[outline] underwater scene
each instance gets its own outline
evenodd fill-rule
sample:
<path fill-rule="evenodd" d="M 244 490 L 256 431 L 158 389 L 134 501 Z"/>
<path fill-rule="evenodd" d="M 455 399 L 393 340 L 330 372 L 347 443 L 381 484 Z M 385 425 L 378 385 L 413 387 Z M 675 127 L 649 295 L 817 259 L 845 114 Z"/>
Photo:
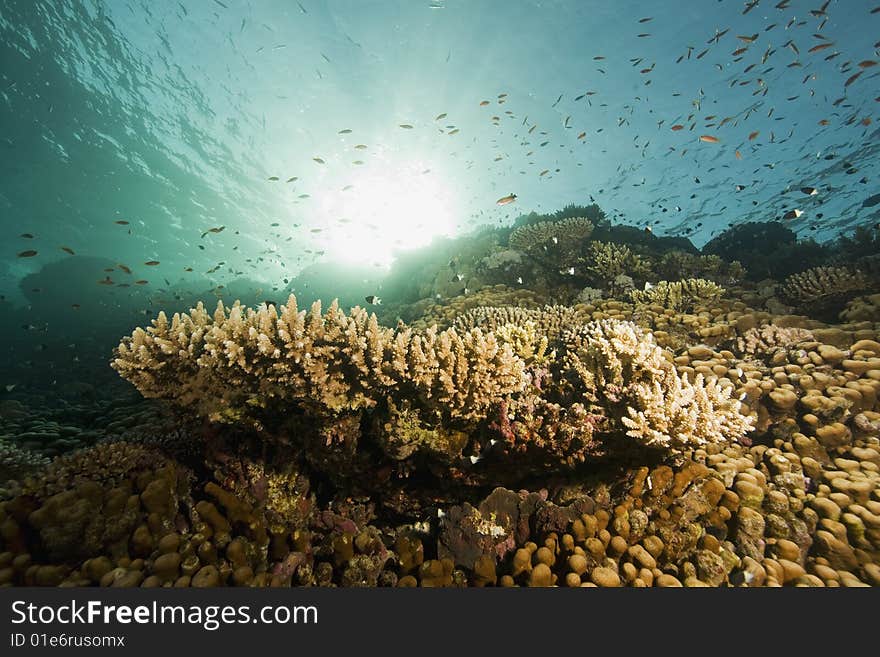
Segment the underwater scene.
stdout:
<path fill-rule="evenodd" d="M 0 5 L 0 586 L 218 587 L 222 586 L 425 587 L 847 587 L 880 585 L 880 138 L 880 5 L 877 0 L 471 0 L 4 0 Z"/>

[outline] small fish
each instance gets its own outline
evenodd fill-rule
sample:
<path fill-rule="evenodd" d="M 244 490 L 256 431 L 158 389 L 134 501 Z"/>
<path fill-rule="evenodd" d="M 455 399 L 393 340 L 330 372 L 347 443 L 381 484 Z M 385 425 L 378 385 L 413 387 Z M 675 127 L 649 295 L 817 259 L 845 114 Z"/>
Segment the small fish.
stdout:
<path fill-rule="evenodd" d="M 349 134 L 353 131 L 350 129 L 343 129 L 339 131 L 338 130 L 338 134 Z"/>
<path fill-rule="evenodd" d="M 219 227 L 211 228 L 201 234 L 201 238 L 204 238 L 207 234 L 211 233 L 213 234 L 217 234 L 221 232 L 225 229 L 225 226 L 221 226 Z"/>
<path fill-rule="evenodd" d="M 674 131 L 678 131 L 683 130 L 685 126 L 681 124 L 676 124 L 672 126 L 671 125 L 671 130 Z"/>
<path fill-rule="evenodd" d="M 413 125 L 409 124 L 400 124 L 399 127 L 405 129 L 413 129 Z"/>
<path fill-rule="evenodd" d="M 501 198 L 496 201 L 496 204 L 500 205 L 504 205 L 512 203 L 517 199 L 517 194 L 509 194 L 509 195 Z"/>
<path fill-rule="evenodd" d="M 859 78 L 863 71 L 859 71 L 847 79 L 844 85 L 846 87 L 850 86 L 855 80 Z"/>
<path fill-rule="evenodd" d="M 321 164 L 325 164 L 325 162 L 322 158 L 318 157 L 314 157 L 311 159 L 317 163 Z"/>
<path fill-rule="evenodd" d="M 374 305 L 381 305 L 381 298 L 375 295 L 369 295 L 365 297 L 365 301 L 369 304 Z"/>
<path fill-rule="evenodd" d="M 367 149 L 367 145 L 363 144 L 358 144 L 354 146 L 355 149 L 362 150 Z"/>
<path fill-rule="evenodd" d="M 718 143 L 720 142 L 719 138 L 716 137 L 711 135 L 701 135 L 699 139 L 704 142 L 711 143 Z"/>
<path fill-rule="evenodd" d="M 519 284 L 523 284 L 523 280 L 521 276 L 519 277 L 517 277 L 517 283 Z"/>
<path fill-rule="evenodd" d="M 812 47 L 807 52 L 810 53 L 817 52 L 828 48 L 833 46 L 835 44 L 832 42 L 824 42 Z"/>
<path fill-rule="evenodd" d="M 59 248 L 70 255 L 75 255 L 75 252 L 69 247 L 63 246 Z"/>
<path fill-rule="evenodd" d="M 125 220 L 117 220 L 113 223 L 120 225 L 129 225 L 129 222 Z"/>
<path fill-rule="evenodd" d="M 748 139 L 750 141 L 752 141 L 758 137 L 760 133 L 760 131 L 754 131 L 749 134 Z"/>
<path fill-rule="evenodd" d="M 114 281 L 109 276 L 107 276 L 103 279 L 98 281 L 98 284 L 107 285 L 114 285 Z"/>
<path fill-rule="evenodd" d="M 24 233 L 19 236 L 26 239 L 33 239 L 34 237 L 34 235 L 29 233 Z"/>
<path fill-rule="evenodd" d="M 148 281 L 143 279 L 135 281 L 136 286 L 137 285 L 144 285 L 148 284 Z"/>
<path fill-rule="evenodd" d="M 437 120 L 441 120 L 447 117 L 447 113 L 442 113 L 438 115 L 437 115 L 434 120 L 437 121 Z"/>
<path fill-rule="evenodd" d="M 481 107 L 483 106 L 487 106 L 491 103 L 490 102 L 489 100 L 484 100 L 479 103 L 479 104 Z"/>
<path fill-rule="evenodd" d="M 456 274 L 455 274 L 452 280 L 454 282 L 458 282 L 462 281 L 464 277 L 462 274 L 458 273 Z"/>
<path fill-rule="evenodd" d="M 803 213 L 803 211 L 799 209 L 794 209 L 787 212 L 783 215 L 783 219 L 787 220 L 799 218 Z"/>
<path fill-rule="evenodd" d="M 6 392 L 11 392 L 15 389 L 17 384 L 7 384 L 3 387 L 5 387 Z"/>
<path fill-rule="evenodd" d="M 294 176 L 286 180 L 286 183 L 294 182 L 294 181 L 298 180 L 298 177 Z"/>
<path fill-rule="evenodd" d="M 119 269 L 127 274 L 131 274 L 132 272 L 130 268 L 123 264 L 118 264 L 117 266 Z"/>
<path fill-rule="evenodd" d="M 267 178 L 270 181 L 278 181 L 280 177 L 276 176 L 271 176 Z"/>
<path fill-rule="evenodd" d="M 813 196 L 818 194 L 818 190 L 816 188 L 812 187 L 802 187 L 800 190 L 802 193 L 808 196 Z"/>
<path fill-rule="evenodd" d="M 152 260 L 145 262 L 144 265 L 149 266 L 155 266 L 160 264 L 160 262 L 155 260 Z"/>
<path fill-rule="evenodd" d="M 873 207 L 880 204 L 880 194 L 876 194 L 866 199 L 862 203 L 862 207 Z"/>
<path fill-rule="evenodd" d="M 17 254 L 17 257 L 22 258 L 32 257 L 37 255 L 39 253 L 35 250 L 26 250 Z"/>

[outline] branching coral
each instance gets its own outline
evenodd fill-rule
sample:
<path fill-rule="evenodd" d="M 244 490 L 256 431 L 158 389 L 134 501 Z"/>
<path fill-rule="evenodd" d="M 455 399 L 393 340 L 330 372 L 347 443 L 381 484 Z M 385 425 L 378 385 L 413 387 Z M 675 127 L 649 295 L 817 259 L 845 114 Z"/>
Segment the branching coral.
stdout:
<path fill-rule="evenodd" d="M 616 277 L 622 274 L 635 278 L 646 276 L 650 270 L 648 262 L 631 250 L 627 245 L 610 242 L 595 241 L 590 243 L 588 251 L 587 270 L 596 278 L 603 281 L 611 281 Z"/>
<path fill-rule="evenodd" d="M 577 324 L 579 319 L 575 310 L 571 307 L 559 305 L 548 306 L 538 309 L 531 309 L 511 306 L 493 307 L 478 307 L 458 316 L 453 323 L 454 328 L 460 331 L 477 327 L 489 331 L 496 331 L 505 325 L 512 324 L 525 327 L 530 321 L 539 333 L 554 341 L 567 327 Z"/>
<path fill-rule="evenodd" d="M 570 217 L 555 221 L 543 221 L 518 227 L 511 233 L 508 243 L 510 247 L 522 251 L 527 252 L 539 249 L 550 244 L 568 248 L 576 247 L 584 240 L 589 237 L 593 230 L 593 223 L 585 217 Z"/>
<path fill-rule="evenodd" d="M 658 304 L 670 310 L 683 311 L 690 310 L 699 303 L 711 302 L 717 300 L 724 293 L 724 289 L 712 282 L 704 279 L 689 279 L 676 282 L 662 281 L 644 290 L 635 290 L 629 293 L 634 304 Z"/>
<path fill-rule="evenodd" d="M 843 307 L 848 300 L 870 288 L 870 281 L 863 273 L 843 267 L 815 267 L 786 278 L 781 289 L 783 296 L 798 309 L 820 317 L 826 315 L 833 318 Z"/>
<path fill-rule="evenodd" d="M 502 396 L 521 389 L 525 381 L 522 361 L 493 337 L 476 329 L 459 334 L 455 329 L 418 331 L 404 327 L 393 329 L 379 326 L 374 315 L 355 307 L 348 316 L 333 302 L 325 315 L 317 301 L 308 312 L 299 310 L 292 295 L 279 314 L 273 306 L 247 310 L 237 303 L 227 312 L 221 302 L 211 317 L 200 303 L 190 314 L 175 314 L 170 323 L 163 313 L 145 330 L 139 328 L 119 345 L 113 367 L 145 396 L 170 399 L 216 421 L 235 421 L 250 415 L 250 411 L 273 404 L 292 405 L 310 414 L 323 416 L 371 408 L 382 398 L 391 393 L 413 396 L 442 417 L 467 420 L 478 418 Z"/>
<path fill-rule="evenodd" d="M 525 308 L 540 308 L 546 301 L 546 297 L 534 291 L 524 288 L 512 288 L 502 284 L 487 286 L 443 301 L 430 304 L 424 310 L 421 317 L 411 323 L 413 328 L 422 329 L 435 325 L 441 328 L 445 328 L 451 326 L 456 317 L 480 306 L 490 306 L 494 307 L 509 306 L 515 306 Z"/>
<path fill-rule="evenodd" d="M 772 355 L 776 350 L 790 348 L 802 342 L 813 341 L 813 335 L 809 330 L 800 328 L 785 328 L 771 324 L 752 328 L 735 340 L 733 347 L 738 354 L 747 356 L 766 355 Z"/>
<path fill-rule="evenodd" d="M 720 257 L 716 255 L 697 255 L 678 250 L 674 250 L 664 254 L 657 265 L 657 274 L 668 279 L 704 278 L 716 281 L 736 281 L 742 279 L 745 275 L 745 270 L 738 261 L 727 263 Z"/>
<path fill-rule="evenodd" d="M 574 391 L 581 394 L 592 409 L 604 409 L 610 418 L 619 420 L 628 435 L 644 445 L 673 448 L 740 439 L 751 428 L 750 419 L 739 413 L 739 402 L 731 398 L 731 389 L 722 387 L 715 382 L 707 382 L 699 375 L 693 384 L 680 376 L 650 333 L 646 333 L 630 322 L 604 320 L 591 323 L 565 336 L 567 351 L 564 361 Z"/>
<path fill-rule="evenodd" d="M 0 481 L 15 479 L 35 471 L 45 468 L 49 463 L 49 459 L 42 456 L 40 454 L 24 448 L 10 441 L 0 439 Z"/>

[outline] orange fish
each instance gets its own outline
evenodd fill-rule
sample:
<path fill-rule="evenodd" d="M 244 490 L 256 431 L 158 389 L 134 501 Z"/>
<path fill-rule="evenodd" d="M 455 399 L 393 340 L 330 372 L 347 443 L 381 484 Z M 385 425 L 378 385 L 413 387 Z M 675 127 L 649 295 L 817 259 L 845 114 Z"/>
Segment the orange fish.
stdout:
<path fill-rule="evenodd" d="M 808 53 L 811 53 L 820 51 L 833 46 L 835 44 L 832 42 L 825 42 L 812 47 L 808 51 Z"/>
<path fill-rule="evenodd" d="M 701 135 L 700 138 L 701 141 L 709 143 L 719 143 L 720 140 L 716 137 L 711 135 Z"/>
<path fill-rule="evenodd" d="M 751 133 L 750 133 L 748 137 L 748 138 L 750 141 L 755 139 L 756 138 L 757 138 L 760 133 L 759 131 L 755 131 Z"/>
<path fill-rule="evenodd" d="M 822 126 L 826 126 L 829 125 L 829 121 L 827 119 L 823 119 L 819 121 L 818 124 Z"/>
<path fill-rule="evenodd" d="M 736 149 L 735 154 L 736 158 L 740 160 L 742 159 L 742 155 L 740 151 Z"/>
<path fill-rule="evenodd" d="M 679 131 L 683 129 L 685 127 L 684 126 L 680 124 L 676 124 L 672 126 L 671 125 L 671 130 L 674 131 Z"/>
<path fill-rule="evenodd" d="M 517 194 L 511 194 L 501 198 L 495 202 L 499 205 L 504 205 L 512 203 L 517 199 Z"/>
<path fill-rule="evenodd" d="M 860 62 L 859 62 L 858 66 L 861 68 L 866 68 L 874 66 L 878 63 L 877 62 L 873 60 L 864 60 Z"/>

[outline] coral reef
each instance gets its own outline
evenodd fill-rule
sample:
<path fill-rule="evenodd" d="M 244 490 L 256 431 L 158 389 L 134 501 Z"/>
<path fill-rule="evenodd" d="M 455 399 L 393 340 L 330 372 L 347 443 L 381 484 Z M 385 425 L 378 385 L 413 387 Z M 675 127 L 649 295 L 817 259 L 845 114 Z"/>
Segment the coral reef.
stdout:
<path fill-rule="evenodd" d="M 0 400 L 0 585 L 152 587 L 257 586 L 502 586 L 633 587 L 880 586 L 880 297 L 876 292 L 876 236 L 867 229 L 827 247 L 800 241 L 781 223 L 734 226 L 699 253 L 685 238 L 661 238 L 635 226 L 612 226 L 597 207 L 570 206 L 555 214 L 519 216 L 512 228 L 481 227 L 472 239 L 445 240 L 396 264 L 373 315 L 358 307 L 344 313 L 337 304 L 240 304 L 165 315 L 122 339 L 111 365 L 135 389 L 110 398 L 93 381 L 64 384 L 71 401 L 53 408 L 17 385 Z"/>

